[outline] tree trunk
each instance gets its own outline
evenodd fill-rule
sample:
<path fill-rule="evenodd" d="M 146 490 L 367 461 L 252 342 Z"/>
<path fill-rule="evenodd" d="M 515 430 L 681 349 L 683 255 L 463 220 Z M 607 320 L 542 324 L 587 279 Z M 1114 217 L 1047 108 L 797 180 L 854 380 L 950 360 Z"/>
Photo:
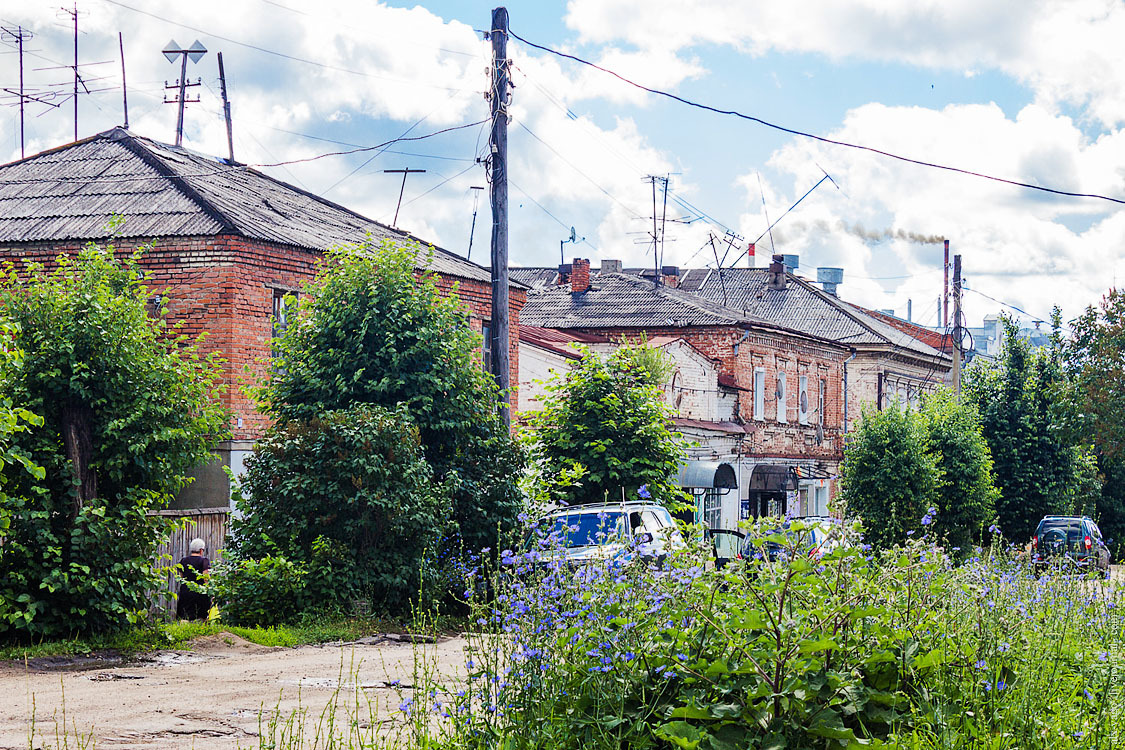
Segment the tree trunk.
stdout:
<path fill-rule="evenodd" d="M 64 408 L 62 414 L 62 433 L 66 455 L 70 462 L 73 474 L 78 484 L 72 507 L 72 517 L 77 517 L 82 507 L 97 497 L 97 486 L 96 475 L 91 465 L 93 451 L 91 421 L 93 416 L 86 405 L 72 405 Z"/>

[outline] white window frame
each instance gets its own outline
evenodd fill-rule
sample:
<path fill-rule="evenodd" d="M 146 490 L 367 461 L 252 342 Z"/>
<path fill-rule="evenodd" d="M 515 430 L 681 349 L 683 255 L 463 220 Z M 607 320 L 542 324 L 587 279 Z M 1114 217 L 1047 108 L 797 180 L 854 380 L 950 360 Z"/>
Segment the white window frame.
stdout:
<path fill-rule="evenodd" d="M 753 393 L 753 418 L 762 422 L 765 418 L 764 404 L 765 400 L 765 388 L 766 376 L 765 369 L 761 367 L 754 368 Z"/>
<path fill-rule="evenodd" d="M 799 380 L 798 401 L 798 417 L 800 425 L 806 425 L 809 423 L 808 376 L 806 375 L 800 375 L 798 379 Z"/>
<path fill-rule="evenodd" d="M 778 370 L 776 382 L 776 389 L 777 423 L 788 423 L 787 412 L 787 378 L 784 370 Z"/>

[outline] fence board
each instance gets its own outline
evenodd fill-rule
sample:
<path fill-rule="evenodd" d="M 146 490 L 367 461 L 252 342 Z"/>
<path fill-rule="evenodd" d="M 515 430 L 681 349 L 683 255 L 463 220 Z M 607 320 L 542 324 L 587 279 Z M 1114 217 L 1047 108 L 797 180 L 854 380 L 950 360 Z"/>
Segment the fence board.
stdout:
<path fill-rule="evenodd" d="M 201 538 L 206 544 L 206 553 L 212 562 L 221 558 L 229 528 L 230 511 L 226 508 L 193 509 L 150 511 L 148 515 L 176 519 L 188 519 L 189 523 L 172 531 L 166 541 L 158 548 L 156 560 L 158 566 L 166 568 L 164 589 L 154 594 L 153 610 L 173 619 L 175 614 L 175 593 L 178 587 L 173 566 L 188 554 L 190 541 L 195 538 Z"/>

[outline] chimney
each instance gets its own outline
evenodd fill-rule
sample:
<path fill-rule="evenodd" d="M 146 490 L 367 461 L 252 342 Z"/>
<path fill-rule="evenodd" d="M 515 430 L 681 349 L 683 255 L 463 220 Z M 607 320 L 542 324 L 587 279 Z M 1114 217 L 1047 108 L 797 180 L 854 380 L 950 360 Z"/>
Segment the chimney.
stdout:
<path fill-rule="evenodd" d="M 799 255 L 795 254 L 786 254 L 781 256 L 784 264 L 786 268 L 786 272 L 791 273 L 795 272 L 799 267 Z"/>
<path fill-rule="evenodd" d="M 772 255 L 772 262 L 768 268 L 768 288 L 772 290 L 785 290 L 787 287 L 787 282 L 786 271 L 783 256 L 779 254 Z"/>
<path fill-rule="evenodd" d="M 622 273 L 623 269 L 623 264 L 621 260 L 602 259 L 600 267 L 600 271 L 603 273 Z"/>
<path fill-rule="evenodd" d="M 747 254 L 748 258 L 748 267 L 753 269 L 756 265 L 756 244 L 752 242 L 748 244 Z"/>
<path fill-rule="evenodd" d="M 572 267 L 571 264 L 560 264 L 558 267 L 558 274 L 556 282 L 556 285 L 565 285 L 569 283 L 570 275 L 572 271 Z"/>
<path fill-rule="evenodd" d="M 671 288 L 677 288 L 679 281 L 679 268 L 676 266 L 661 266 L 661 274 L 664 285 Z"/>
<path fill-rule="evenodd" d="M 571 294 L 573 295 L 585 293 L 589 289 L 590 283 L 590 263 L 588 259 L 575 258 L 571 264 L 570 283 Z"/>
<path fill-rule="evenodd" d="M 842 283 L 843 269 L 835 267 L 817 267 L 817 281 L 822 287 L 823 291 L 834 296 L 838 296 L 838 286 Z"/>

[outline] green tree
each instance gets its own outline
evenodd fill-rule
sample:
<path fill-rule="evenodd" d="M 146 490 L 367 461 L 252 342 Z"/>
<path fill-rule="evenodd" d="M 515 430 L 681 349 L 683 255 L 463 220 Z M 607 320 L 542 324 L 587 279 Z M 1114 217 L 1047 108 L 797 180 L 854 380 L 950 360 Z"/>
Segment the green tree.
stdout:
<path fill-rule="evenodd" d="M 283 424 L 289 420 L 308 419 L 363 403 L 394 409 L 401 404 L 418 431 L 425 458 L 432 468 L 436 482 L 446 489 L 456 529 L 467 549 L 495 546 L 498 530 L 512 527 L 523 505 L 517 484 L 524 456 L 497 412 L 498 391 L 494 380 L 480 366 L 481 337 L 469 327 L 465 310 L 455 296 L 442 296 L 436 275 L 414 270 L 420 248 L 383 243 L 377 246 L 365 244 L 330 251 L 315 280 L 301 293 L 299 314 L 277 343 L 278 360 L 272 376 L 261 394 L 266 411 Z"/>
<path fill-rule="evenodd" d="M 152 567 L 161 526 L 145 512 L 163 506 L 172 494 L 187 484 L 189 470 L 213 458 L 210 449 L 224 433 L 229 416 L 213 397 L 219 371 L 215 360 L 201 355 L 194 343 L 168 329 L 162 317 L 147 314 L 149 295 L 136 257 L 116 261 L 113 249 L 90 245 L 73 257 L 60 256 L 53 271 L 33 264 L 22 274 L 11 268 L 0 286 L 0 304 L 16 326 L 13 344 L 25 354 L 17 366 L 7 359 L 0 373 L 0 398 L 41 416 L 42 422 L 12 436 L 18 451 L 45 470 L 41 478 L 4 466 L 11 523 L 0 560 L 0 598 L 4 603 L 0 635 L 46 637 L 123 626 L 149 608 L 149 594 L 159 580 Z"/>
<path fill-rule="evenodd" d="M 841 500 L 848 516 L 857 516 L 863 520 L 866 540 L 877 548 L 888 548 L 905 540 L 909 531 L 918 529 L 922 519 L 939 500 L 938 490 L 942 477 L 935 455 L 929 450 L 926 429 L 921 419 L 895 404 L 881 411 L 864 409 L 861 420 L 850 437 L 841 469 Z"/>
<path fill-rule="evenodd" d="M 11 482 L 10 475 L 13 471 L 19 473 L 20 467 L 38 481 L 45 478 L 45 470 L 33 462 L 15 443 L 14 439 L 17 433 L 25 432 L 32 427 L 42 426 L 43 421 L 41 417 L 13 404 L 9 397 L 0 401 L 0 560 L 4 555 L 4 539 L 11 526 L 12 510 L 18 501 L 7 494 L 7 487 Z M 14 346 L 0 347 L 0 371 L 10 372 L 20 368 L 24 354 Z M 10 322 L 0 320 L 0 337 L 11 341 L 15 336 L 15 328 Z M 4 619 L 6 610 L 0 609 L 0 621 Z M 0 599 L 0 608 L 6 605 L 6 600 Z"/>
<path fill-rule="evenodd" d="M 423 458 L 419 435 L 402 406 L 395 411 L 360 403 L 346 410 L 327 412 L 316 417 L 290 419 L 268 431 L 246 463 L 246 474 L 238 489 L 238 506 L 244 517 L 234 522 L 231 549 L 237 559 L 248 560 L 278 555 L 307 569 L 307 602 L 291 602 L 287 612 L 294 615 L 303 603 L 314 608 L 340 606 L 353 597 L 369 598 L 384 611 L 402 611 L 419 589 L 419 573 L 449 524 L 443 489 L 434 483 L 433 472 Z"/>
<path fill-rule="evenodd" d="M 949 391 L 941 390 L 926 397 L 919 417 L 926 434 L 928 451 L 934 460 L 936 471 L 933 530 L 949 548 L 958 548 L 966 553 L 974 543 L 980 542 L 985 529 L 995 517 L 995 505 L 998 492 L 994 484 L 991 455 L 983 434 L 979 412 L 971 402 L 959 403 Z"/>
<path fill-rule="evenodd" d="M 1054 337 L 1051 346 L 1034 351 L 1018 335 L 1018 330 L 1010 318 L 1004 317 L 1003 324 L 1005 332 L 1001 353 L 995 361 L 976 364 L 965 372 L 965 393 L 980 411 L 984 435 L 993 458 L 996 484 L 1000 492 L 996 505 L 999 527 L 1007 538 L 1021 544 L 1029 540 L 1041 518 L 1047 514 L 1082 512 L 1099 489 L 1090 452 L 1073 442 L 1060 417 L 1060 396 L 1064 383 L 1058 336 Z"/>
<path fill-rule="evenodd" d="M 1104 480 L 1096 500 L 1094 514 L 1113 549 L 1115 560 L 1125 555 L 1125 292 L 1112 288 L 1098 306 L 1089 306 L 1071 325 L 1071 335 L 1061 346 L 1061 360 L 1066 379 L 1061 404 L 1065 410 L 1063 418 L 1068 427 L 1071 442 L 1092 444 L 1097 457 L 1098 469 Z"/>
<path fill-rule="evenodd" d="M 635 496 L 642 486 L 655 499 L 670 506 L 684 497 L 674 480 L 686 458 L 686 444 L 680 435 L 672 430 L 672 411 L 664 401 L 661 387 L 667 366 L 656 351 L 646 345 L 622 345 L 605 358 L 587 349 L 578 364 L 568 372 L 555 375 L 547 385 L 541 410 L 530 416 L 528 438 L 541 485 L 550 501 L 572 504 L 599 502 Z"/>

